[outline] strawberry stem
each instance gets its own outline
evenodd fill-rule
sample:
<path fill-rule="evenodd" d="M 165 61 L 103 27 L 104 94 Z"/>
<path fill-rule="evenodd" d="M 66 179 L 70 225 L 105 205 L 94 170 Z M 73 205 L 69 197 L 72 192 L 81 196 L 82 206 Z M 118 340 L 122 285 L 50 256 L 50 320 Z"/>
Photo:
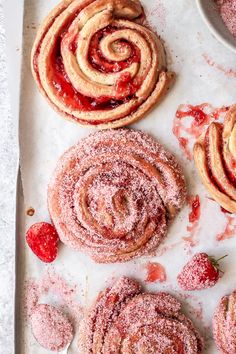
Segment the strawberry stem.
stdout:
<path fill-rule="evenodd" d="M 214 267 L 221 273 L 224 274 L 224 273 L 220 268 L 220 266 L 219 261 L 220 261 L 228 256 L 229 255 L 225 255 L 221 257 L 218 259 L 213 258 L 215 257 L 210 256 L 209 259 Z"/>
<path fill-rule="evenodd" d="M 217 263 L 228 256 L 229 255 L 225 255 L 216 260 Z"/>

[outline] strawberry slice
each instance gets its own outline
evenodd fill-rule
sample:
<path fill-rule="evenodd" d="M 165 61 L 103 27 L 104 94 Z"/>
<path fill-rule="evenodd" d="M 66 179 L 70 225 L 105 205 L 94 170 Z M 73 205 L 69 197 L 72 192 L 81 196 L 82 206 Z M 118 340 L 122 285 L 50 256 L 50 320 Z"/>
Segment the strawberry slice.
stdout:
<path fill-rule="evenodd" d="M 193 257 L 183 268 L 177 278 L 179 286 L 184 290 L 190 290 L 188 291 L 206 289 L 212 287 L 216 284 L 220 277 L 219 261 L 227 256 L 222 257 L 217 260 L 213 257 L 209 256 L 205 253 L 196 253 Z"/>
<path fill-rule="evenodd" d="M 44 222 L 40 222 L 32 225 L 28 230 L 26 234 L 26 240 L 29 246 L 33 252 L 40 260 L 44 262 L 49 263 L 53 262 L 56 258 L 58 253 L 58 248 L 59 238 L 55 227 L 48 223 Z"/>

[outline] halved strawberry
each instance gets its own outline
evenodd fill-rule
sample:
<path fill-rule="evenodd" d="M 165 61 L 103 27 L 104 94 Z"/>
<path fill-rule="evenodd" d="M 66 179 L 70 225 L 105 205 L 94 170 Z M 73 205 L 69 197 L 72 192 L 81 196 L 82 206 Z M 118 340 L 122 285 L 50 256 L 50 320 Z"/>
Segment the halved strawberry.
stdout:
<path fill-rule="evenodd" d="M 49 263 L 53 262 L 57 258 L 59 238 L 55 227 L 48 223 L 44 222 L 40 222 L 32 225 L 29 229 L 26 234 L 26 240 L 29 246 L 34 253 L 38 258 L 44 262 Z"/>
<path fill-rule="evenodd" d="M 177 278 L 179 286 L 184 290 L 199 290 L 206 289 L 212 287 L 216 284 L 220 276 L 219 261 L 227 256 L 222 257 L 217 260 L 213 257 L 209 256 L 205 253 L 196 253 L 193 257 L 183 268 Z"/>

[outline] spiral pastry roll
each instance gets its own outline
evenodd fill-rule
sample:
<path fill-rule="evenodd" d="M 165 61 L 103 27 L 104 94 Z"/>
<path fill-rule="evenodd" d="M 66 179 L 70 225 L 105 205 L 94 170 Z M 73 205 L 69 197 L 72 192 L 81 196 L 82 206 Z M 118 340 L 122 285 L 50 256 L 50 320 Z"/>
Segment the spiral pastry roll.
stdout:
<path fill-rule="evenodd" d="M 166 234 L 168 220 L 173 217 L 182 206 L 186 197 L 186 189 L 184 177 L 174 157 L 169 153 L 150 136 L 139 131 L 122 129 L 101 131 L 91 135 L 69 149 L 60 159 L 48 189 L 48 203 L 50 215 L 62 242 L 73 248 L 89 253 L 96 262 L 108 262 L 125 261 L 156 249 Z"/>
<path fill-rule="evenodd" d="M 128 278 L 122 277 L 112 286 L 99 295 L 93 307 L 82 322 L 80 329 L 80 337 L 79 344 L 80 352 L 84 354 L 109 354 L 113 353 L 134 354 L 194 354 L 201 353 L 202 349 L 202 342 L 199 335 L 190 320 L 181 313 L 181 305 L 175 298 L 166 293 L 159 293 L 153 294 L 141 292 L 140 287 L 136 282 Z"/>
<path fill-rule="evenodd" d="M 159 38 L 147 28 L 141 24 L 144 17 L 143 10 L 138 0 L 63 0 L 52 10 L 39 29 L 32 51 L 32 69 L 34 77 L 40 90 L 54 108 L 66 118 L 87 126 L 99 126 L 99 128 L 118 127 L 124 126 L 139 119 L 149 111 L 166 93 L 173 78 L 173 73 L 166 72 L 166 65 L 164 48 Z"/>
<path fill-rule="evenodd" d="M 223 297 L 217 307 L 215 313 L 213 317 L 213 328 L 214 338 L 217 345 L 220 351 L 224 354 L 231 354 L 236 353 L 236 290 L 231 295 Z"/>
<path fill-rule="evenodd" d="M 201 137 L 194 147 L 194 159 L 201 179 L 206 188 L 211 195 L 223 208 L 232 213 L 236 213 L 236 104 L 228 111 L 223 125 L 217 122 L 211 123 L 207 130 L 205 135 Z"/>

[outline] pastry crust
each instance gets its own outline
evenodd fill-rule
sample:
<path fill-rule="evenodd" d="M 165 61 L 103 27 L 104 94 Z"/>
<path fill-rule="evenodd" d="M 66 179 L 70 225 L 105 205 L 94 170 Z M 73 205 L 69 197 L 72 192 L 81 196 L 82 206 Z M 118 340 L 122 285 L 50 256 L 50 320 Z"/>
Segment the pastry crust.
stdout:
<path fill-rule="evenodd" d="M 220 301 L 215 311 L 213 318 L 213 332 L 215 341 L 220 351 L 225 354 L 230 354 L 236 352 L 236 330 L 235 332 L 236 324 L 236 315 L 235 311 L 236 307 L 236 291 L 228 296 L 224 296 Z"/>
<path fill-rule="evenodd" d="M 225 118 L 224 124 L 218 123 L 211 123 L 205 135 L 200 138 L 195 144 L 194 149 L 194 159 L 201 179 L 206 188 L 211 195 L 223 208 L 232 213 L 236 213 L 236 104 L 230 108 L 230 109 Z"/>
<path fill-rule="evenodd" d="M 98 132 L 84 139 L 78 144 L 70 148 L 60 159 L 48 189 L 48 203 L 50 215 L 62 242 L 71 247 L 88 253 L 97 262 L 123 262 L 155 250 L 166 235 L 168 220 L 174 217 L 186 200 L 186 186 L 182 171 L 173 156 L 169 153 L 150 136 L 139 131 L 124 129 L 122 130 L 110 130 Z"/>
<path fill-rule="evenodd" d="M 138 23 L 143 15 L 143 9 L 138 1 L 126 0 L 63 0 L 48 16 L 40 27 L 32 49 L 32 72 L 39 89 L 54 109 L 66 118 L 87 126 L 94 126 L 104 129 L 124 126 L 140 119 L 156 105 L 166 94 L 173 82 L 174 74 L 166 70 L 165 52 L 161 40 L 150 30 Z M 120 88 L 119 84 L 124 78 L 128 81 Z M 90 53 L 95 52 L 95 57 Z"/>
<path fill-rule="evenodd" d="M 151 294 L 142 292 L 138 283 L 128 278 L 123 277 L 116 281 L 114 285 L 107 289 L 99 295 L 95 303 L 82 322 L 80 326 L 79 348 L 81 353 L 86 354 L 99 354 L 122 353 L 120 354 L 167 353 L 198 354 L 202 352 L 202 341 L 198 333 L 189 319 L 181 313 L 181 304 L 173 297 L 167 293 L 159 293 Z"/>

